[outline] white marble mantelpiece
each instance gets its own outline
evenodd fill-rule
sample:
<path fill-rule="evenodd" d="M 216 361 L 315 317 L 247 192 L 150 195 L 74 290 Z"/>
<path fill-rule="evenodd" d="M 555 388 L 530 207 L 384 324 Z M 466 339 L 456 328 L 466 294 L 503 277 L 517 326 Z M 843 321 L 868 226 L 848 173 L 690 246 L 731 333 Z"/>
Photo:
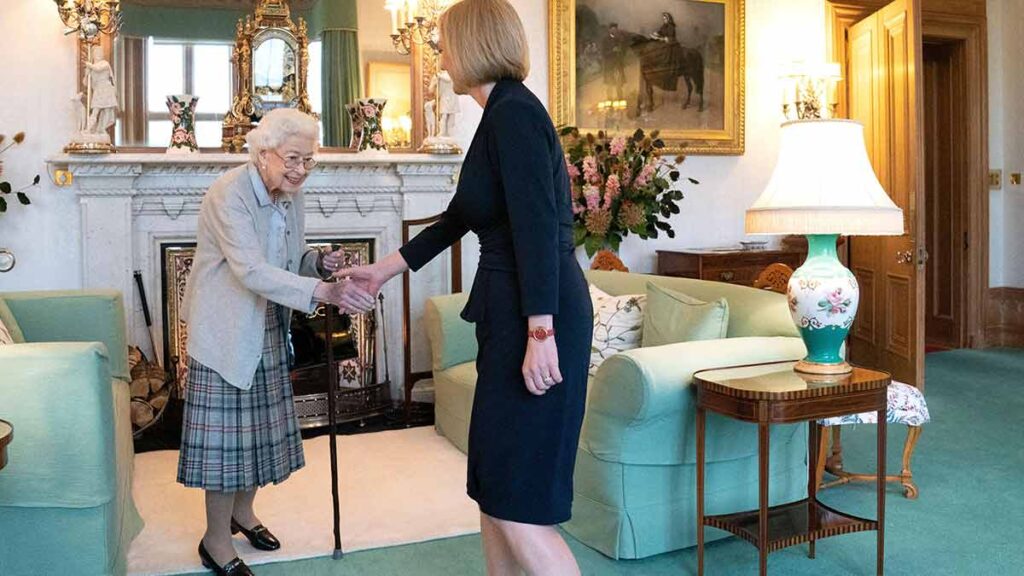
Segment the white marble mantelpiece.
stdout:
<path fill-rule="evenodd" d="M 82 286 L 86 288 L 113 288 L 123 292 L 128 316 L 129 341 L 147 351 L 152 350 L 132 272 L 141 270 L 155 330 L 157 357 L 162 357 L 163 339 L 161 244 L 194 242 L 198 213 L 203 194 L 218 176 L 248 160 L 248 154 L 207 153 L 187 155 L 128 153 L 97 156 L 58 155 L 48 159 L 51 170 L 68 170 L 74 177 L 69 189 L 79 197 L 81 206 Z M 461 157 L 414 154 L 363 155 L 359 154 L 322 154 L 304 186 L 307 239 L 346 238 L 373 238 L 378 258 L 400 247 L 402 220 L 428 217 L 443 211 L 453 192 Z M 386 324 L 394 398 L 398 398 L 403 373 L 401 282 L 392 282 L 384 287 Z M 448 264 L 430 267 L 436 278 L 422 278 L 432 284 L 447 283 Z"/>

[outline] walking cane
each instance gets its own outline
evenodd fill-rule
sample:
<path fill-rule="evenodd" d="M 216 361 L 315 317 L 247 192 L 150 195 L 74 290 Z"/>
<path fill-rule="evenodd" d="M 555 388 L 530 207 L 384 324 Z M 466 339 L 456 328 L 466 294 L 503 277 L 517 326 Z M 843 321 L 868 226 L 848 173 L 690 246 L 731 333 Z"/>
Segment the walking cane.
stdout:
<path fill-rule="evenodd" d="M 342 558 L 344 554 L 342 548 L 340 530 L 340 505 L 338 479 L 339 474 L 338 470 L 336 436 L 336 390 L 339 381 L 338 370 L 334 357 L 333 338 L 334 334 L 335 306 L 325 302 L 325 338 L 327 358 L 327 384 L 329 431 L 329 436 L 333 510 L 334 549 L 332 557 L 336 560 Z"/>

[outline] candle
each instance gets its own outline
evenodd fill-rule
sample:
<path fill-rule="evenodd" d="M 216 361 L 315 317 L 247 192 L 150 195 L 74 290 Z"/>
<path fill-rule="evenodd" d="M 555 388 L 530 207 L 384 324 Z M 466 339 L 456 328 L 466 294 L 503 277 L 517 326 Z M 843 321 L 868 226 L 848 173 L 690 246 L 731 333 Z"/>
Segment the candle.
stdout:
<path fill-rule="evenodd" d="M 418 4 L 418 0 L 407 0 L 408 6 L 408 12 L 409 22 L 413 21 L 419 15 Z"/>
<path fill-rule="evenodd" d="M 391 17 L 391 34 L 395 36 L 398 32 L 398 19 L 397 8 L 394 6 L 389 6 L 388 9 L 390 13 Z"/>

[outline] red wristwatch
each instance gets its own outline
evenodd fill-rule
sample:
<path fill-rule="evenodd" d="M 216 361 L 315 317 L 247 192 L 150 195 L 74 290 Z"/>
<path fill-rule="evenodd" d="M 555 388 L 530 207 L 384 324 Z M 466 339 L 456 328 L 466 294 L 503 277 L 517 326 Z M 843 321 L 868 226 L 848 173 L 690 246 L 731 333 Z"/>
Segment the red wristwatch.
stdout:
<path fill-rule="evenodd" d="M 533 339 L 539 342 L 543 342 L 549 338 L 555 335 L 554 329 L 549 329 L 542 327 L 538 327 L 528 331 L 528 336 Z"/>

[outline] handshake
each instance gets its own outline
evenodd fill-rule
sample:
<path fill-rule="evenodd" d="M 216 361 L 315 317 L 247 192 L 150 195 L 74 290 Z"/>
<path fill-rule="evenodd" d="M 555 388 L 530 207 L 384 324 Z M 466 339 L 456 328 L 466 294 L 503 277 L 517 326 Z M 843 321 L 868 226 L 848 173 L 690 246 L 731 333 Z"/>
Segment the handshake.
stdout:
<path fill-rule="evenodd" d="M 344 257 L 342 250 L 338 250 L 324 255 L 323 267 L 337 282 L 321 282 L 314 292 L 314 299 L 320 302 L 326 302 L 337 306 L 342 313 L 364 313 L 374 309 L 377 295 L 384 283 L 391 276 L 387 277 L 373 265 L 343 269 Z"/>

